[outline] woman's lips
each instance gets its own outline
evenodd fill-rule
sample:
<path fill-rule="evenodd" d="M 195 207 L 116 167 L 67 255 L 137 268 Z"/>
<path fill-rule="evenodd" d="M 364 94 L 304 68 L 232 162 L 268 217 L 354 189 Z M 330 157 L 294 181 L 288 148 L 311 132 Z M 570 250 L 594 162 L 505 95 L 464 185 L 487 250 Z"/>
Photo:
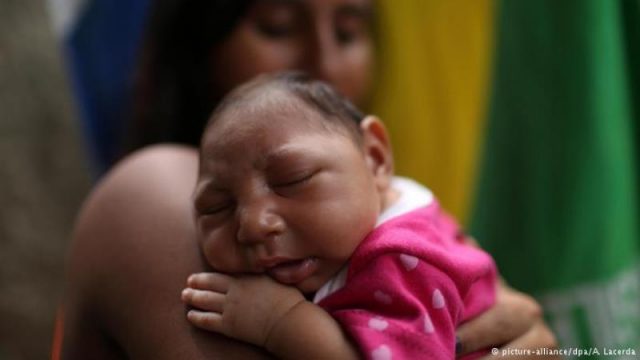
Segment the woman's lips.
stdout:
<path fill-rule="evenodd" d="M 267 270 L 268 274 L 277 281 L 284 284 L 293 285 L 301 282 L 311 275 L 316 271 L 318 266 L 316 258 L 306 258 L 304 259 L 288 261 L 280 263 L 271 267 Z"/>

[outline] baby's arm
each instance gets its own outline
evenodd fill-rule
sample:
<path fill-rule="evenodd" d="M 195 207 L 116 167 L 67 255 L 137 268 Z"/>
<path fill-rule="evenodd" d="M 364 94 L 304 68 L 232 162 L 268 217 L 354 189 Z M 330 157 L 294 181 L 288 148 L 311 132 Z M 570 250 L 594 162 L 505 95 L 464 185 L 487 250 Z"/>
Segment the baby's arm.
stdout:
<path fill-rule="evenodd" d="M 359 359 L 356 349 L 349 341 L 337 322 L 321 308 L 305 300 L 301 293 L 295 288 L 280 284 L 266 276 L 246 276 L 234 277 L 218 273 L 199 273 L 191 276 L 188 280 L 188 288 L 183 291 L 182 300 L 199 310 L 189 310 L 187 317 L 195 326 L 207 330 L 222 333 L 230 337 L 249 342 L 264 348 L 279 358 L 288 359 L 310 358 Z"/>

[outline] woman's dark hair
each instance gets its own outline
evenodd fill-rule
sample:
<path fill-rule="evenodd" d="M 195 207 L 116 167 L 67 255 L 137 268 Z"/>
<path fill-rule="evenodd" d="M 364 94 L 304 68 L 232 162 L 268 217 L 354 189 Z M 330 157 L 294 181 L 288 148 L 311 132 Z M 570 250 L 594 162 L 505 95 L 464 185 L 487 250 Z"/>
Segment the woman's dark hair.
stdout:
<path fill-rule="evenodd" d="M 149 144 L 164 142 L 176 142 L 196 146 L 207 118 L 220 96 L 211 81 L 209 61 L 211 50 L 228 36 L 241 18 L 245 15 L 253 0 L 154 0 L 152 4 L 151 15 L 147 29 L 138 69 L 134 80 L 133 99 L 131 106 L 131 116 L 124 130 L 121 156 Z"/>

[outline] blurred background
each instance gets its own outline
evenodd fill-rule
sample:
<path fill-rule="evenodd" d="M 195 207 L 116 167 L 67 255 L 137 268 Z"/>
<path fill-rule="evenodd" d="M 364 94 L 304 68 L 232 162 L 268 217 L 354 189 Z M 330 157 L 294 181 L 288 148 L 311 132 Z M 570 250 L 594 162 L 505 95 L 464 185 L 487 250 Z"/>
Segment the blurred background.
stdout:
<path fill-rule="evenodd" d="M 545 306 L 546 316 L 563 346 L 637 347 L 640 342 L 640 221 L 638 183 L 640 175 L 640 0 L 378 0 L 377 5 L 378 74 L 370 111 L 380 115 L 391 129 L 398 173 L 416 178 L 431 187 L 443 203 L 496 259 L 505 279 L 516 288 L 533 295 Z M 120 138 L 149 0 L 0 0 L 0 160 L 0 224 L 0 359 L 43 359 L 49 353 L 54 314 L 61 295 L 64 254 L 75 213 L 91 185 L 114 159 Z"/>
<path fill-rule="evenodd" d="M 0 359 L 47 359 L 54 321 L 54 314 L 62 293 L 63 261 L 74 216 L 90 186 L 89 165 L 79 129 L 77 111 L 66 72 L 60 44 L 54 33 L 50 15 L 45 2 L 37 0 L 1 0 L 0 5 L 0 204 L 0 335 Z"/>

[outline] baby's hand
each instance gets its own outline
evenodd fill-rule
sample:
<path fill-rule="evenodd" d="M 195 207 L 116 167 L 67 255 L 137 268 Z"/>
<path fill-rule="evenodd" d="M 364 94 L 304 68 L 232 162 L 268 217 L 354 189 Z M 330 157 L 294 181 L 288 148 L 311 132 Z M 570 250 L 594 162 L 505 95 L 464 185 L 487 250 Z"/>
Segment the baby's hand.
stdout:
<path fill-rule="evenodd" d="M 216 332 L 263 347 L 276 324 L 294 307 L 299 303 L 305 300 L 302 294 L 296 288 L 283 285 L 264 275 L 234 277 L 218 273 L 198 273 L 190 276 L 187 281 L 187 288 L 182 291 L 182 301 L 195 308 L 187 313 L 188 320 L 194 325 L 202 329 Z"/>

